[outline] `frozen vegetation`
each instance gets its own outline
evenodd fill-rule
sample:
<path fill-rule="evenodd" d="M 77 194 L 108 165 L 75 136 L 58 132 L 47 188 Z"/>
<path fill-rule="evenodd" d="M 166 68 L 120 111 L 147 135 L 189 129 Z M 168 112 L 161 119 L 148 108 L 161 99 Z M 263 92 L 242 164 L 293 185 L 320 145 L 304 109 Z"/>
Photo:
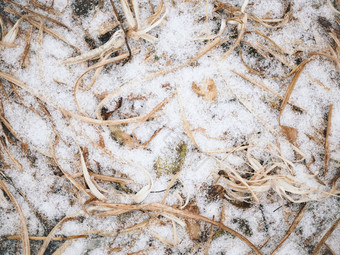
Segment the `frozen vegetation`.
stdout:
<path fill-rule="evenodd" d="M 340 147 L 340 1 L 312 0 L 207 1 L 193 0 L 70 0 L 0 0 L 0 133 L 0 254 L 274 254 L 340 254 L 339 199 Z"/>

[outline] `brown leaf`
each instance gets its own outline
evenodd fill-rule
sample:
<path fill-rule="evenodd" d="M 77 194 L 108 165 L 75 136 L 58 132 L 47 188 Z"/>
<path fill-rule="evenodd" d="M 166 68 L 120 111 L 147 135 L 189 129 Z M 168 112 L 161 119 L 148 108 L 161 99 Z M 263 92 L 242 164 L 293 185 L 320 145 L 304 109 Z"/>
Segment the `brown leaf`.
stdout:
<path fill-rule="evenodd" d="M 191 219 L 186 219 L 185 221 L 187 228 L 188 233 L 191 240 L 196 240 L 200 238 L 202 234 L 202 233 L 199 222 L 195 220 Z M 186 210 L 192 213 L 199 214 L 199 209 L 195 202 L 192 202 L 185 207 Z"/>
<path fill-rule="evenodd" d="M 101 148 L 105 148 L 105 144 L 104 139 L 102 134 L 98 131 L 99 139 L 99 145 Z"/>
<path fill-rule="evenodd" d="M 111 137 L 120 144 L 128 147 L 129 148 L 134 148 L 135 144 L 135 142 L 133 138 L 128 134 L 122 131 L 119 127 L 115 126 L 111 126 L 109 127 L 111 132 Z"/>
<path fill-rule="evenodd" d="M 200 96 L 205 100 L 212 103 L 213 102 L 215 102 L 217 95 L 217 91 L 215 83 L 213 79 L 209 78 L 204 80 L 198 85 L 194 82 L 192 84 L 192 88 L 195 93 L 199 96 Z"/>
<path fill-rule="evenodd" d="M 297 129 L 293 128 L 294 127 L 284 126 L 282 125 L 281 127 L 282 133 L 286 136 L 287 140 L 291 143 L 295 143 L 297 139 L 298 135 L 298 133 Z"/>

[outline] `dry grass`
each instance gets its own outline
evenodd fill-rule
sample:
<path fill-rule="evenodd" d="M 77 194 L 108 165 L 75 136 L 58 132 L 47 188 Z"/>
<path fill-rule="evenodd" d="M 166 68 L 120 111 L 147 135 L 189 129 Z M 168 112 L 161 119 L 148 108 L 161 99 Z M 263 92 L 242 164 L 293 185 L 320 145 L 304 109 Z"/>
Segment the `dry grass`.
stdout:
<path fill-rule="evenodd" d="M 295 230 L 302 218 L 307 207 L 305 202 L 321 200 L 334 196 L 339 196 L 340 192 L 335 181 L 328 187 L 320 180 L 324 185 L 324 189 L 309 186 L 295 177 L 295 164 L 305 160 L 304 154 L 296 144 L 299 130 L 281 124 L 281 117 L 288 104 L 306 113 L 299 105 L 299 102 L 291 102 L 291 96 L 306 65 L 318 57 L 322 57 L 334 63 L 339 69 L 340 47 L 338 34 L 333 31 L 329 34 L 335 44 L 326 50 L 310 52 L 307 58 L 298 65 L 292 64 L 287 52 L 268 36 L 256 30 L 248 32 L 247 25 L 251 23 L 260 25 L 270 29 L 279 29 L 290 21 L 293 10 L 290 3 L 281 18 L 273 19 L 261 18 L 247 12 L 248 1 L 245 0 L 240 8 L 216 1 L 214 12 L 218 18 L 219 11 L 228 16 L 227 20 L 222 17 L 220 31 L 214 35 L 204 35 L 198 38 L 206 41 L 201 50 L 191 59 L 182 64 L 168 69 L 164 69 L 130 81 L 104 96 L 97 106 L 95 112 L 89 114 L 82 108 L 77 96 L 79 90 L 89 91 L 94 86 L 104 67 L 111 64 L 126 61 L 140 52 L 138 48 L 132 50 L 127 44 L 128 40 L 145 40 L 154 42 L 158 39 L 148 33 L 166 20 L 167 10 L 162 0 L 155 10 L 150 2 L 153 13 L 147 20 L 147 26 L 143 28 L 137 0 L 120 0 L 120 7 L 124 14 L 123 20 L 127 22 L 128 27 L 124 28 L 113 3 L 117 21 L 120 25 L 121 29 L 114 33 L 107 43 L 82 55 L 76 46 L 71 44 L 62 36 L 45 25 L 48 22 L 65 29 L 71 29 L 53 17 L 60 12 L 52 8 L 31 0 L 31 7 L 23 6 L 11 1 L 6 0 L 7 5 L 4 11 L 20 17 L 7 33 L 7 25 L 0 15 L 0 23 L 2 31 L 0 49 L 7 47 L 16 47 L 15 41 L 19 37 L 25 38 L 25 48 L 21 63 L 28 69 L 30 64 L 27 59 L 34 29 L 38 29 L 41 42 L 44 32 L 64 42 L 75 50 L 79 56 L 65 60 L 62 64 L 78 64 L 90 60 L 98 59 L 97 63 L 91 65 L 77 80 L 74 86 L 74 100 L 79 113 L 69 111 L 58 106 L 46 95 L 38 94 L 13 74 L 0 72 L 0 77 L 30 94 L 39 102 L 41 110 L 54 127 L 53 120 L 45 105 L 61 113 L 73 132 L 78 135 L 72 139 L 80 154 L 69 161 L 82 170 L 75 174 L 71 174 L 62 167 L 56 154 L 56 150 L 59 143 L 67 144 L 60 133 L 54 128 L 48 152 L 40 152 L 51 159 L 72 186 L 74 194 L 82 210 L 59 221 L 46 237 L 30 236 L 27 229 L 25 217 L 19 204 L 0 178 L 0 185 L 14 205 L 20 217 L 22 229 L 20 235 L 8 235 L 7 239 L 21 239 L 23 244 L 23 254 L 30 254 L 29 240 L 44 240 L 38 254 L 44 254 L 51 241 L 66 241 L 56 254 L 62 254 L 74 239 L 91 237 L 87 234 L 81 234 L 65 237 L 53 237 L 66 221 L 77 220 L 80 216 L 95 217 L 116 217 L 129 213 L 141 212 L 150 217 L 147 221 L 132 224 L 116 234 L 115 239 L 121 233 L 138 233 L 143 229 L 167 246 L 177 246 L 179 241 L 176 224 L 186 228 L 191 240 L 197 240 L 202 233 L 198 222 L 210 223 L 210 229 L 204 246 L 207 255 L 213 239 L 214 226 L 224 230 L 240 239 L 256 254 L 261 254 L 260 249 L 265 246 L 269 239 L 261 245 L 255 245 L 239 232 L 223 224 L 224 220 L 216 221 L 201 215 L 190 206 L 188 197 L 184 200 L 180 194 L 181 204 L 171 206 L 166 204 L 167 196 L 182 172 L 183 166 L 172 177 L 166 188 L 163 199 L 158 203 L 143 203 L 153 189 L 153 180 L 148 170 L 122 157 L 115 156 L 105 145 L 101 126 L 111 126 L 111 131 L 118 131 L 123 146 L 133 148 L 146 148 L 159 131 L 155 131 L 151 138 L 139 147 L 135 146 L 136 137 L 134 131 L 148 120 L 159 118 L 158 113 L 176 96 L 179 107 L 183 130 L 198 152 L 215 160 L 217 164 L 215 183 L 220 185 L 223 198 L 240 203 L 256 204 L 266 200 L 269 193 L 273 190 L 282 200 L 297 203 L 302 203 L 299 211 L 286 234 L 271 254 L 276 253 Z M 223 150 L 224 156 L 219 158 L 220 151 L 205 151 L 195 138 L 195 131 L 199 131 L 206 135 L 204 129 L 192 129 L 185 113 L 178 84 L 176 91 L 161 101 L 147 114 L 119 119 L 103 119 L 102 108 L 130 86 L 141 81 L 145 82 L 177 71 L 193 64 L 205 55 L 212 55 L 222 79 L 236 99 L 278 140 L 284 137 L 290 144 L 291 148 L 299 158 L 295 163 L 287 159 L 282 153 L 279 141 L 276 145 L 269 143 L 264 149 L 256 145 L 256 139 L 250 140 L 243 145 Z M 239 55 L 246 68 L 254 76 L 233 69 L 232 72 L 277 98 L 279 106 L 278 122 L 279 130 L 275 128 L 275 124 L 267 122 L 242 96 L 238 95 L 228 82 L 223 71 L 220 67 L 220 63 L 236 50 L 239 49 Z M 87 148 L 83 148 L 78 144 L 82 139 L 109 158 L 129 164 L 142 172 L 147 180 L 147 184 L 133 194 L 129 194 L 129 188 L 123 189 L 128 184 L 137 184 L 138 180 L 95 173 L 89 170 L 86 152 Z M 261 56 L 271 58 L 291 70 L 282 77 L 272 77 L 246 64 L 242 56 L 242 43 L 246 43 L 254 48 Z M 1 103 L 0 121 L 7 130 L 8 134 L 2 129 L 4 139 L 0 139 L 2 148 L 6 153 L 14 166 L 23 172 L 23 166 L 15 157 L 11 151 L 10 134 L 22 144 L 25 143 L 7 120 Z M 218 92 L 214 80 L 210 79 L 203 82 L 200 86 L 193 82 L 193 91 L 210 103 L 215 103 Z M 329 157 L 329 139 L 331 127 L 333 105 L 330 105 L 324 145 L 324 170 L 322 178 L 328 173 Z M 284 96 L 267 86 L 261 79 L 265 77 L 283 81 L 288 85 Z M 93 140 L 77 126 L 73 124 L 74 120 L 93 125 L 99 135 L 99 142 Z M 172 233 L 172 241 L 150 230 L 150 226 L 157 226 L 163 224 L 171 225 Z M 318 254 L 327 239 L 339 224 L 339 217 L 314 249 L 314 254 Z M 245 42 L 244 37 L 249 32 L 264 38 L 267 44 Z M 236 26 L 237 37 L 224 40 L 226 30 L 228 26 Z M 226 160 L 231 154 L 243 161 L 243 167 L 236 167 Z M 253 155 L 253 150 L 263 150 L 268 156 L 265 163 Z M 133 132 L 134 138 L 120 130 L 120 126 L 134 124 Z M 218 57 L 216 51 L 225 41 L 232 42 L 231 46 Z M 95 70 L 89 86 L 81 88 L 84 76 Z M 108 190 L 103 182 L 114 183 L 120 186 L 123 191 L 119 193 L 114 189 Z M 120 197 L 129 198 L 132 203 L 119 203 L 115 201 Z M 24 21 L 30 24 L 28 31 L 21 31 L 20 26 Z M 37 9 L 43 10 L 49 15 L 44 15 L 32 9 L 32 5 Z M 338 10 L 328 1 L 331 8 L 338 15 Z M 127 45 L 128 53 L 121 51 Z M 21 12 L 16 11 L 10 7 L 20 8 Z M 116 57 L 110 57 L 113 52 L 118 53 Z M 316 177 L 311 174 L 308 178 Z M 8 102 L 9 97 L 4 94 Z M 213 138 L 222 140 L 227 138 Z"/>

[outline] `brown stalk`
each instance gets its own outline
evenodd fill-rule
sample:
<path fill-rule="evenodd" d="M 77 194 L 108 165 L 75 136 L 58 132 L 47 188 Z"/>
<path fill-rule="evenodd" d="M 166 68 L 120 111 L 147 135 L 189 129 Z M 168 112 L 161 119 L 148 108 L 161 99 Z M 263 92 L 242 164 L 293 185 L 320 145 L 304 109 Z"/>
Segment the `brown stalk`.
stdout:
<path fill-rule="evenodd" d="M 119 15 L 115 6 L 115 5 L 112 0 L 110 0 L 110 2 L 111 4 L 116 18 L 119 23 L 120 26 L 124 33 L 126 46 L 127 46 L 128 52 L 129 53 L 126 61 L 129 61 L 132 55 L 131 53 L 131 49 L 128 43 L 127 34 L 125 29 L 121 21 L 121 19 Z"/>
<path fill-rule="evenodd" d="M 209 250 L 211 245 L 213 234 L 213 225 L 211 225 L 210 228 L 208 236 L 208 238 L 207 242 L 205 246 L 205 253 L 203 254 L 208 255 L 209 255 Z M 222 222 L 224 221 L 219 221 Z"/>
<path fill-rule="evenodd" d="M 182 103 L 180 97 L 177 85 L 176 87 L 177 93 L 177 98 L 180 110 L 182 122 L 183 124 L 183 128 L 188 136 L 191 140 L 195 146 L 200 152 L 201 150 L 201 149 L 197 143 L 195 139 L 191 130 L 189 122 L 187 120 Z"/>
<path fill-rule="evenodd" d="M 151 211 L 170 214 L 176 216 L 199 221 L 203 221 L 210 224 L 214 225 L 222 229 L 239 238 L 249 246 L 256 254 L 260 255 L 262 254 L 254 244 L 252 243 L 245 237 L 241 234 L 219 222 L 217 222 L 201 215 L 196 214 L 186 210 L 182 210 L 178 209 L 159 203 L 152 203 L 139 205 L 123 204 L 114 204 L 104 203 L 99 201 L 95 201 L 91 204 L 106 206 L 104 207 L 114 208 L 112 211 L 113 215 L 117 215 L 121 212 L 125 212 L 138 210 L 147 211 Z M 109 216 L 110 214 L 106 212 L 106 216 Z"/>
<path fill-rule="evenodd" d="M 223 54 L 222 59 L 228 58 L 227 57 L 230 53 L 234 51 L 235 48 L 239 45 L 244 34 L 246 30 L 247 19 L 247 15 L 246 13 L 242 14 L 244 15 L 242 19 L 238 21 L 241 26 L 241 28 L 238 34 L 238 36 L 235 42 L 227 52 Z"/>
<path fill-rule="evenodd" d="M 26 11 L 42 18 L 47 20 L 60 26 L 65 28 L 70 31 L 72 30 L 67 26 L 57 20 L 54 19 L 44 15 L 37 12 L 33 11 L 26 7 L 14 2 L 10 0 L 4 0 L 4 1 L 16 6 Z"/>
<path fill-rule="evenodd" d="M 8 196 L 14 205 L 20 217 L 21 223 L 22 232 L 20 235 L 23 245 L 23 252 L 25 255 L 29 255 L 30 253 L 30 248 L 28 231 L 25 218 L 21 208 L 17 201 L 16 200 L 7 188 L 3 181 L 0 178 L 0 186 Z"/>
<path fill-rule="evenodd" d="M 174 184 L 176 180 L 177 180 L 179 175 L 180 175 L 184 168 L 182 166 L 181 168 L 173 177 L 169 183 L 166 190 L 163 198 L 161 202 L 163 204 L 165 203 L 167 196 L 171 188 Z"/>
<path fill-rule="evenodd" d="M 274 49 L 278 51 L 279 53 L 284 54 L 285 54 L 284 50 L 279 46 L 271 39 L 267 36 L 260 32 L 261 31 L 256 30 L 255 33 L 261 36 L 266 39 L 273 45 Z"/>
<path fill-rule="evenodd" d="M 77 213 L 70 216 L 65 217 L 60 221 L 58 222 L 54 228 L 53 228 L 45 239 L 42 246 L 40 248 L 37 254 L 40 255 L 44 255 L 45 251 L 47 248 L 53 237 L 55 233 L 65 222 L 73 220 L 76 220 L 78 216 L 82 215 L 84 213 L 81 211 Z"/>
<path fill-rule="evenodd" d="M 88 194 L 84 187 L 78 181 L 73 178 L 73 176 L 63 169 L 59 163 L 56 157 L 55 150 L 55 148 L 59 142 L 58 136 L 53 144 L 51 144 L 50 148 L 52 156 L 56 164 L 61 171 L 66 177 L 78 190 L 83 192 L 83 193 L 88 195 Z"/>
<path fill-rule="evenodd" d="M 139 146 L 139 147 L 144 148 L 152 141 L 163 128 L 162 126 L 161 128 L 160 128 L 154 132 L 152 136 L 151 136 L 149 140 Z"/>
<path fill-rule="evenodd" d="M 299 213 L 297 215 L 291 225 L 281 242 L 279 244 L 271 254 L 272 255 L 276 253 L 283 244 L 288 238 L 290 235 L 295 229 L 303 217 L 304 213 L 304 212 L 307 208 L 306 203 L 302 203 L 300 207 Z"/>
<path fill-rule="evenodd" d="M 125 57 L 126 59 L 129 55 L 128 53 L 124 53 L 116 57 L 108 59 L 104 59 L 98 63 L 92 66 L 91 66 L 78 78 L 74 87 L 74 96 L 77 107 L 80 112 L 84 113 L 84 112 L 80 106 L 77 97 L 77 92 L 83 77 L 84 77 L 85 74 L 94 69 L 101 68 L 108 64 L 114 63 L 123 60 Z M 90 89 L 90 85 L 89 87 L 84 89 L 84 90 L 88 90 Z M 107 56 L 109 56 L 108 54 Z"/>
<path fill-rule="evenodd" d="M 273 135 L 277 136 L 278 134 L 264 119 L 253 111 L 238 95 L 239 94 L 236 94 L 230 85 L 227 81 L 223 73 L 222 72 L 220 67 L 216 59 L 215 58 L 216 65 L 221 76 L 225 83 L 229 88 L 232 93 L 243 106 L 251 113 L 256 117 L 258 121 L 262 123 Z"/>
<path fill-rule="evenodd" d="M 161 109 L 167 104 L 168 104 L 170 100 L 174 97 L 175 93 L 173 93 L 173 94 L 168 97 L 167 97 L 160 103 L 155 107 L 153 108 L 151 112 L 146 115 L 145 115 L 144 119 L 141 120 L 139 124 L 137 124 L 137 126 L 133 129 L 135 130 L 143 124 L 146 120 L 151 118 L 155 113 Z"/>
<path fill-rule="evenodd" d="M 68 45 L 75 49 L 77 53 L 78 52 L 79 54 L 80 50 L 77 47 L 71 44 L 63 37 L 57 33 L 50 29 L 45 26 L 43 26 L 43 30 L 48 34 L 64 42 Z M 40 25 L 40 22 L 38 22 L 32 19 L 28 18 L 25 20 L 30 23 L 32 25 L 39 29 Z M 6 8 L 6 11 L 10 13 L 12 13 L 20 17 L 24 16 L 23 15 L 15 11 L 10 8 Z"/>
<path fill-rule="evenodd" d="M 35 7 L 40 8 L 40 9 L 45 11 L 51 14 L 56 15 L 60 15 L 59 11 L 56 10 L 51 7 L 48 7 L 39 3 L 38 1 L 34 0 L 29 0 L 29 2 L 33 4 Z"/>
<path fill-rule="evenodd" d="M 336 253 L 328 246 L 330 245 L 327 245 L 326 243 L 324 244 L 327 249 L 328 252 L 330 252 L 330 255 L 336 255 Z"/>
<path fill-rule="evenodd" d="M 20 172 L 23 173 L 23 167 L 21 163 L 16 159 L 7 147 L 5 143 L 1 137 L 0 140 L 0 141 L 5 151 L 11 160 L 15 165 L 15 166 L 19 168 Z"/>
<path fill-rule="evenodd" d="M 258 81 L 254 79 L 252 79 L 244 74 L 242 74 L 234 70 L 230 70 L 234 73 L 238 75 L 244 79 L 257 86 L 266 91 L 271 93 L 282 100 L 283 100 L 283 97 L 277 92 L 269 87 L 266 86 L 262 81 Z M 288 101 L 288 105 L 289 103 L 292 107 L 293 106 L 303 112 L 305 112 L 307 111 L 298 106 L 292 102 L 290 101 Z"/>
<path fill-rule="evenodd" d="M 22 58 L 21 65 L 21 66 L 25 66 L 25 68 L 27 68 L 28 70 L 29 65 L 28 63 L 27 65 L 26 65 L 27 61 L 29 63 L 29 60 L 27 59 L 26 58 L 28 54 L 30 48 L 30 44 L 33 33 L 33 29 L 31 26 L 30 29 L 28 33 L 28 36 L 26 38 L 26 42 Z"/>
<path fill-rule="evenodd" d="M 333 104 L 331 104 L 329 110 L 328 117 L 328 121 L 327 125 L 325 141 L 324 148 L 324 168 L 323 177 L 325 177 L 327 173 L 328 169 L 329 153 L 329 143 L 328 139 L 331 131 L 331 126 L 332 116 Z"/>
<path fill-rule="evenodd" d="M 50 240 L 53 241 L 62 241 L 76 239 L 83 238 L 87 238 L 90 236 L 86 235 L 74 235 L 70 236 L 54 237 Z M 29 238 L 30 240 L 39 241 L 43 240 L 42 241 L 46 240 L 47 237 L 43 236 L 29 236 Z M 10 240 L 14 240 L 22 238 L 18 235 L 7 235 L 9 236 L 5 236 L 3 237 Z"/>
<path fill-rule="evenodd" d="M 289 63 L 289 62 L 284 56 L 280 55 L 273 50 L 266 46 L 260 43 L 256 42 L 256 45 L 260 47 L 260 48 L 266 52 L 267 52 L 277 59 L 280 62 L 291 69 L 294 69 L 296 66 Z"/>
<path fill-rule="evenodd" d="M 144 120 L 145 116 L 145 115 L 138 116 L 125 119 L 111 120 L 101 120 L 95 119 L 70 112 L 63 109 L 60 109 L 60 110 L 64 115 L 69 116 L 83 122 L 90 124 L 97 125 L 112 126 L 124 124 L 127 124 Z"/>
<path fill-rule="evenodd" d="M 11 179 L 5 175 L 1 170 L 0 173 L 3 176 L 7 182 L 11 184 L 11 185 L 15 190 L 26 202 L 35 215 L 39 220 L 43 227 L 46 233 L 47 231 L 48 233 L 49 224 L 47 219 L 44 215 L 37 211 L 34 206 L 27 198 L 23 193 L 23 192 L 16 187 Z"/>
<path fill-rule="evenodd" d="M 293 91 L 298 80 L 298 79 L 307 63 L 311 61 L 312 59 L 313 58 L 308 58 L 308 59 L 301 63 L 298 67 L 298 69 L 288 87 L 280 107 L 279 119 L 278 120 L 280 126 L 280 119 L 283 112 L 288 102 Z"/>
<path fill-rule="evenodd" d="M 96 179 L 103 181 L 114 182 L 118 183 L 122 183 L 126 184 L 133 183 L 134 181 L 129 179 L 117 177 L 107 176 L 108 175 L 97 174 L 90 172 L 88 173 Z"/>
<path fill-rule="evenodd" d="M 0 87 L 2 91 L 4 96 L 5 96 L 6 100 L 9 101 L 9 98 L 7 93 L 5 89 L 3 84 L 2 84 L 0 80 Z"/>
<path fill-rule="evenodd" d="M 334 230 L 336 229 L 340 222 L 340 218 L 339 216 L 335 222 L 334 222 L 330 228 L 323 237 L 317 245 L 313 251 L 313 255 L 317 255 L 321 249 L 322 247 L 325 243 Z"/>

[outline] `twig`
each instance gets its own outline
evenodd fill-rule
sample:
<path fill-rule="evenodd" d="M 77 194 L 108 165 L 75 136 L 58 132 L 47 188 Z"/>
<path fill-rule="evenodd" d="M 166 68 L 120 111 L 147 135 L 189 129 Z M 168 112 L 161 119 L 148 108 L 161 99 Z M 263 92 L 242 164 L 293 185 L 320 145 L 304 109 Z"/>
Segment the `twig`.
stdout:
<path fill-rule="evenodd" d="M 300 208 L 300 210 L 286 234 L 282 240 L 279 244 L 271 254 L 272 255 L 276 253 L 282 245 L 288 238 L 290 235 L 295 229 L 303 217 L 305 211 L 307 207 L 306 205 L 308 204 L 304 203 L 303 203 Z"/>

